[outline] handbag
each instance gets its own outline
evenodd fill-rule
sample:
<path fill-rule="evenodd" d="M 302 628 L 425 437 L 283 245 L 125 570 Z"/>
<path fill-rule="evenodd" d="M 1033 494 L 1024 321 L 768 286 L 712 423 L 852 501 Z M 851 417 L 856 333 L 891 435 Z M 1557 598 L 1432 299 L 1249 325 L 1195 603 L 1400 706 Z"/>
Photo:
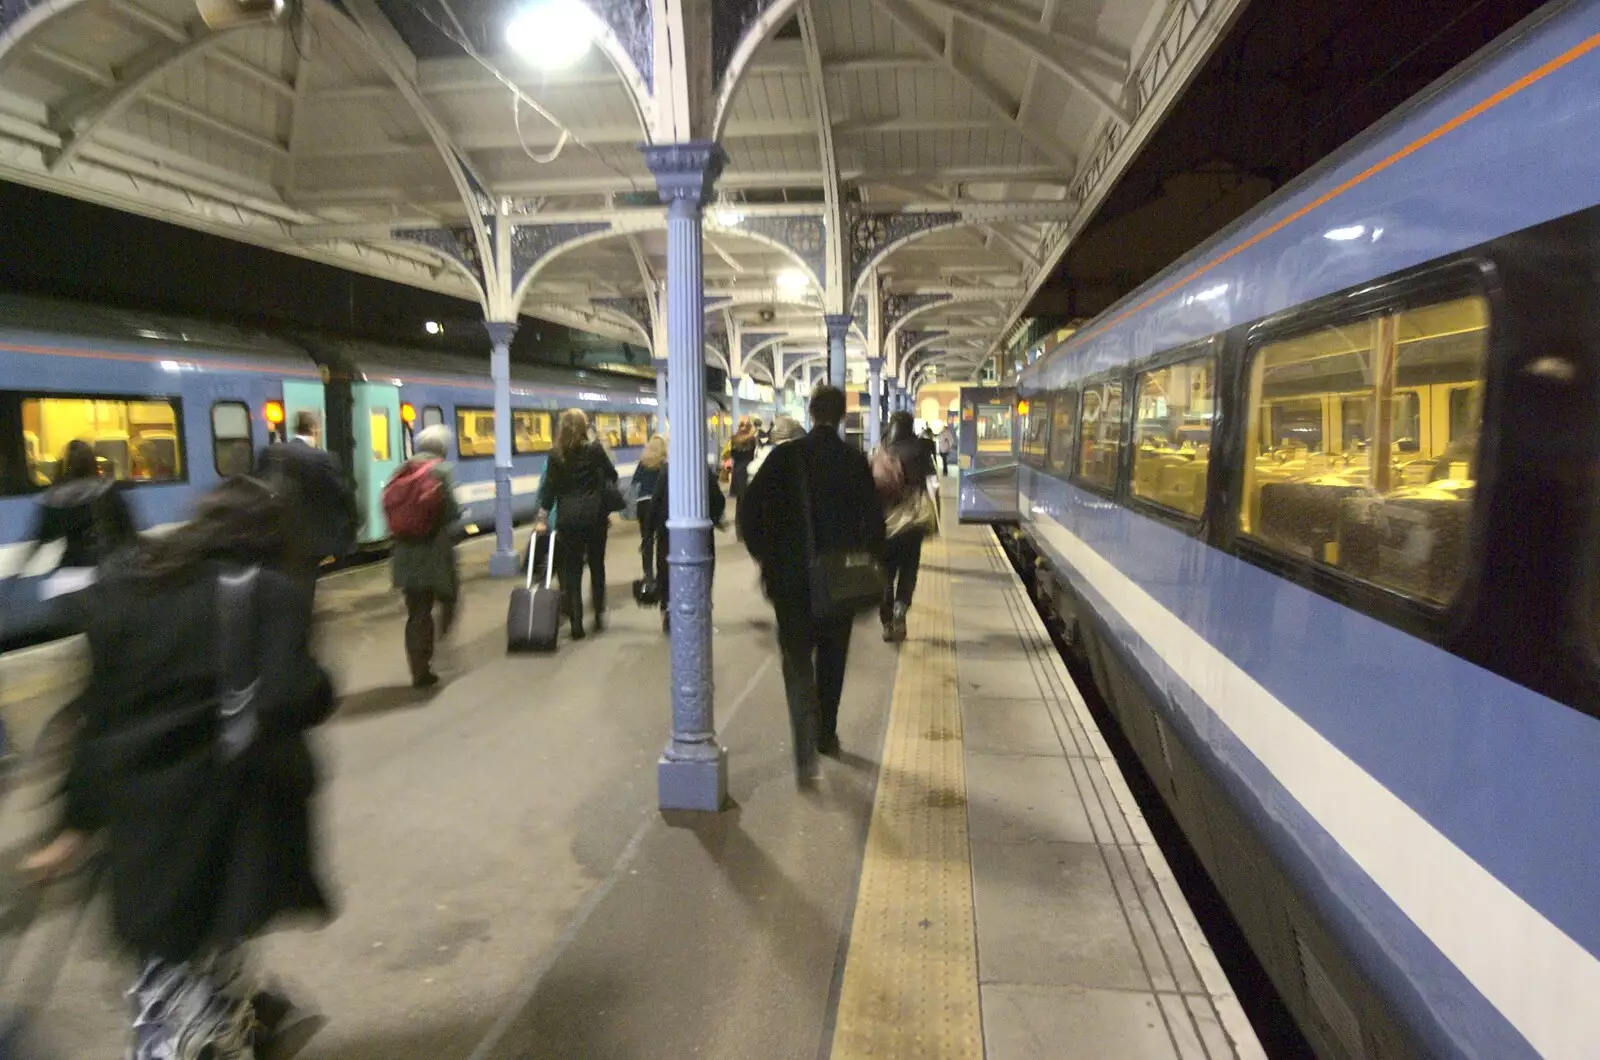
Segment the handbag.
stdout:
<path fill-rule="evenodd" d="M 937 510 L 930 495 L 924 489 L 914 489 L 909 495 L 889 510 L 885 517 L 887 538 L 892 538 L 913 530 L 919 530 L 927 534 L 937 533 L 939 528 Z"/>
<path fill-rule="evenodd" d="M 844 548 L 819 553 L 816 545 L 807 472 L 808 454 L 802 454 L 799 463 L 799 490 L 804 529 L 811 617 L 819 621 L 843 618 L 879 605 L 887 584 L 878 556 L 870 550 L 862 548 Z"/>
<path fill-rule="evenodd" d="M 621 512 L 628 508 L 628 502 L 616 482 L 607 481 L 601 489 L 601 500 L 606 515 L 616 512 Z"/>

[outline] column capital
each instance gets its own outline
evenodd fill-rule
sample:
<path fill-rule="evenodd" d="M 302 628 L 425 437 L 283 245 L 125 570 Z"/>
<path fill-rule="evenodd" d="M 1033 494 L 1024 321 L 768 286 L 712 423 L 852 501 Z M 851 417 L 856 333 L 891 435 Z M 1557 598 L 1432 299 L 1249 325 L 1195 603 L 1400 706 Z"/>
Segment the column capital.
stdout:
<path fill-rule="evenodd" d="M 884 363 L 884 358 L 880 356 L 876 357 L 868 356 L 866 362 L 870 371 L 881 371 Z"/>
<path fill-rule="evenodd" d="M 845 335 L 855 319 L 852 314 L 846 313 L 844 314 L 824 314 L 824 320 L 830 339 L 836 335 Z"/>
<path fill-rule="evenodd" d="M 490 322 L 484 324 L 492 344 L 499 345 L 503 343 L 508 345 L 514 338 L 519 326 L 517 322 Z"/>
<path fill-rule="evenodd" d="M 721 145 L 711 141 L 692 141 L 672 144 L 648 144 L 641 147 L 647 166 L 655 177 L 659 194 L 663 203 L 688 202 L 698 206 L 710 199 L 714 183 L 721 174 L 726 157 Z"/>

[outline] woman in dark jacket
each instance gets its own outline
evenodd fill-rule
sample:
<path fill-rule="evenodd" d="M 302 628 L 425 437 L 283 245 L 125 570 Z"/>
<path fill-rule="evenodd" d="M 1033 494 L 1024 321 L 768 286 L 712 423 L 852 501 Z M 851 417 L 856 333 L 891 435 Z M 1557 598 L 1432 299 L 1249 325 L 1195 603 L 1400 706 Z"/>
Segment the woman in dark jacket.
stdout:
<path fill-rule="evenodd" d="M 880 610 L 884 641 L 902 641 L 906 635 L 906 619 L 916 586 L 920 565 L 921 550 L 926 533 L 924 528 L 914 526 L 901 529 L 886 539 L 883 554 L 887 582 Z M 886 514 L 898 506 L 914 501 L 917 494 L 927 491 L 928 478 L 935 475 L 934 459 L 929 450 L 930 442 L 916 435 L 914 420 L 909 412 L 900 411 L 892 415 L 883 445 L 887 453 L 899 462 L 904 484 L 900 495 L 885 503 Z"/>
<path fill-rule="evenodd" d="M 588 416 L 580 409 L 570 409 L 562 414 L 554 448 L 550 454 L 538 495 L 541 525 L 553 508 L 556 513 L 556 570 L 570 618 L 573 640 L 584 638 L 581 580 L 585 564 L 589 567 L 596 632 L 603 630 L 606 592 L 605 555 L 611 507 L 606 499 L 615 489 L 619 475 L 601 444 L 588 440 Z"/>
<path fill-rule="evenodd" d="M 126 501 L 113 478 L 101 477 L 95 452 L 88 442 L 76 439 L 67 445 L 59 478 L 41 497 L 32 538 L 22 559 L 23 567 L 41 547 L 59 541 L 63 543 L 63 552 L 57 569 L 66 590 L 44 590 L 48 596 L 59 596 L 62 591 L 71 593 L 92 579 L 93 571 L 105 560 L 137 539 L 137 532 Z M 63 607 L 56 608 L 61 623 L 78 629 L 82 619 Z"/>
<path fill-rule="evenodd" d="M 664 470 L 667 453 L 665 436 L 657 435 L 649 440 L 633 474 L 632 484 L 636 497 L 636 514 L 641 536 L 640 548 L 643 582 L 654 586 L 657 576 L 656 552 L 657 538 L 654 501 Z"/>
<path fill-rule="evenodd" d="M 305 584 L 271 568 L 285 555 L 283 504 L 260 482 L 236 477 L 202 500 L 192 521 L 163 538 L 148 540 L 111 567 L 94 589 L 87 630 L 93 666 L 89 685 L 76 704 L 82 720 L 67 778 L 62 833 L 27 866 L 45 876 L 70 864 L 89 832 L 104 832 L 107 842 L 112 923 L 117 937 L 140 960 L 140 974 L 130 995 L 134 1010 L 134 1060 L 173 1056 L 252 1057 L 251 1040 L 279 1028 L 260 1026 L 284 1015 L 282 1000 L 263 995 L 261 1020 L 240 974 L 242 945 L 285 915 L 327 916 L 328 906 L 314 863 L 310 807 L 317 771 L 304 732 L 330 715 L 334 701 L 328 677 L 308 652 L 310 603 Z M 237 626 L 238 651 L 228 649 L 223 631 Z"/>

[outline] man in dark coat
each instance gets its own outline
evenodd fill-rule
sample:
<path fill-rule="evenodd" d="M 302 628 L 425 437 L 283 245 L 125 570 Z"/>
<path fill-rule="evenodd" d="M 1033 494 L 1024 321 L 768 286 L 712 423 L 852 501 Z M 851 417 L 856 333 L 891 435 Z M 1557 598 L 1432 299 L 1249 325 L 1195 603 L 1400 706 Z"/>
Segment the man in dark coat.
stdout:
<path fill-rule="evenodd" d="M 342 558 L 353 545 L 358 518 L 353 493 L 345 482 L 336 459 L 317 445 L 318 419 L 316 412 L 300 409 L 295 416 L 295 432 L 288 442 L 269 445 L 259 457 L 256 473 L 287 501 L 291 509 L 291 541 L 285 563 L 290 572 L 313 580 L 317 570 L 327 557 Z"/>
<path fill-rule="evenodd" d="M 838 754 L 837 721 L 853 621 L 849 616 L 818 621 L 812 617 L 809 595 L 809 565 L 813 554 L 806 541 L 806 512 L 801 508 L 802 496 L 808 499 L 816 554 L 849 548 L 881 553 L 886 528 L 866 456 L 839 437 L 838 427 L 846 412 L 843 391 L 827 385 L 816 388 L 809 405 L 813 428 L 805 438 L 779 446 L 768 455 L 746 492 L 738 513 L 746 546 L 761 568 L 765 589 L 774 606 L 799 775 L 803 781 L 816 776 L 816 754 Z"/>

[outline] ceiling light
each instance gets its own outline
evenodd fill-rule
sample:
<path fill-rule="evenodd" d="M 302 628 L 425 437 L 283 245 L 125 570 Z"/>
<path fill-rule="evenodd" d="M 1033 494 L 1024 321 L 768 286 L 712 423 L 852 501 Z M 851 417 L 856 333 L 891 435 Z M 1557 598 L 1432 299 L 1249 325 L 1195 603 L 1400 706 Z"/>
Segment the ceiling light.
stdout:
<path fill-rule="evenodd" d="M 745 219 L 745 215 L 734 207 L 728 206 L 720 206 L 713 211 L 713 217 L 718 226 L 731 228 L 742 224 Z"/>
<path fill-rule="evenodd" d="M 442 326 L 438 321 L 429 320 L 424 324 L 424 328 L 427 333 L 431 335 L 438 335 L 442 333 Z"/>
<path fill-rule="evenodd" d="M 589 53 L 598 28 L 595 17 L 581 0 L 535 0 L 512 17 L 506 28 L 506 40 L 513 52 L 540 69 L 557 70 L 571 67 Z"/>
<path fill-rule="evenodd" d="M 806 290 L 810 285 L 809 277 L 802 271 L 796 268 L 788 268 L 779 272 L 776 277 L 776 283 L 778 287 L 788 292 L 797 293 Z"/>
<path fill-rule="evenodd" d="M 1365 225 L 1354 225 L 1333 229 L 1325 233 L 1325 238 L 1334 241 L 1349 241 L 1361 238 L 1366 232 Z"/>

